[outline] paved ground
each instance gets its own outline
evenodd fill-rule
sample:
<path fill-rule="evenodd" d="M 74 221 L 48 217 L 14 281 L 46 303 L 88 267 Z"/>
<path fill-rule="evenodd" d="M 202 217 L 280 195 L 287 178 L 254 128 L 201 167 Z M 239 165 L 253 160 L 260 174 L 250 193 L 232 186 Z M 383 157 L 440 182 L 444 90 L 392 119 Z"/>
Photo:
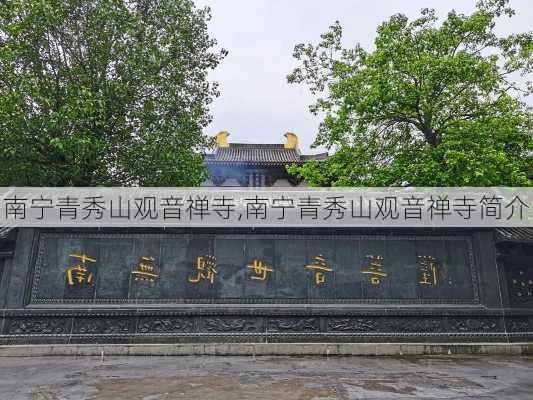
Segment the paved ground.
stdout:
<path fill-rule="evenodd" d="M 345 357 L 325 358 L 303 357 L 153 357 L 107 358 L 103 360 L 94 358 L 0 358 L 0 400 L 60 400 L 69 399 L 120 400 L 166 400 L 177 399 L 210 400 L 237 400 L 266 399 L 285 400 L 374 399 L 533 399 L 533 357 L 459 357 L 389 358 Z"/>

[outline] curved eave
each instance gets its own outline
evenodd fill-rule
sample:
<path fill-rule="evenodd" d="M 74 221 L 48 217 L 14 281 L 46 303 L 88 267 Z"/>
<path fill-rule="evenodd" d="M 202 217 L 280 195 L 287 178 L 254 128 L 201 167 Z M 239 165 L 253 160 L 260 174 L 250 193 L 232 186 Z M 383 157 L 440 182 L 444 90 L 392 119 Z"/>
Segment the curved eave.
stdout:
<path fill-rule="evenodd" d="M 510 228 L 496 228 L 496 241 L 500 243 L 503 242 L 526 243 L 533 243 L 533 228 L 525 227 L 512 227 Z"/>

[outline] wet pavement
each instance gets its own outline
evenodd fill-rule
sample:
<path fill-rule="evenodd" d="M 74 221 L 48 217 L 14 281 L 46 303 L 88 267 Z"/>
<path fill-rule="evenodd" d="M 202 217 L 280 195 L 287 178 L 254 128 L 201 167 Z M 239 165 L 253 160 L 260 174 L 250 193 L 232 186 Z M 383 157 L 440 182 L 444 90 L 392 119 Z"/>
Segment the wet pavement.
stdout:
<path fill-rule="evenodd" d="M 0 358 L 0 400 L 60 400 L 83 399 L 106 400 L 169 400 L 173 399 L 228 400 L 274 399 L 279 400 L 373 399 L 533 399 L 533 357 L 458 357 L 411 357 L 407 358 L 371 357 L 203 357 L 153 357 L 71 358 L 61 357 L 39 358 Z"/>

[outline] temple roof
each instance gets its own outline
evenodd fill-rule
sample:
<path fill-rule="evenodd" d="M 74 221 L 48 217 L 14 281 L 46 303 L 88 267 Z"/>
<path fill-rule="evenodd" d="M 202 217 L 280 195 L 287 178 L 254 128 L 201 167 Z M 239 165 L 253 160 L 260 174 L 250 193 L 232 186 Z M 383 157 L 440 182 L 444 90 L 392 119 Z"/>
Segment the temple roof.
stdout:
<path fill-rule="evenodd" d="M 285 149 L 283 144 L 254 144 L 232 143 L 227 147 L 220 147 L 216 149 L 215 153 L 207 155 L 206 161 L 209 163 L 225 163 L 280 164 L 300 163 L 310 159 L 323 159 L 327 158 L 327 153 L 312 155 L 301 155 L 299 149 Z"/>
<path fill-rule="evenodd" d="M 525 242 L 533 242 L 533 228 L 527 227 L 513 227 L 509 228 L 496 228 L 497 240 L 500 241 Z"/>
<path fill-rule="evenodd" d="M 206 159 L 207 164 L 250 164 L 283 165 L 302 162 L 313 159 L 322 160 L 328 157 L 328 153 L 324 153 L 313 155 L 302 155 L 298 147 L 298 140 L 295 134 L 289 133 L 286 134 L 288 142 L 284 144 L 264 144 L 230 143 L 227 142 L 227 132 L 220 132 L 217 137 L 217 146 L 213 154 L 207 154 Z"/>

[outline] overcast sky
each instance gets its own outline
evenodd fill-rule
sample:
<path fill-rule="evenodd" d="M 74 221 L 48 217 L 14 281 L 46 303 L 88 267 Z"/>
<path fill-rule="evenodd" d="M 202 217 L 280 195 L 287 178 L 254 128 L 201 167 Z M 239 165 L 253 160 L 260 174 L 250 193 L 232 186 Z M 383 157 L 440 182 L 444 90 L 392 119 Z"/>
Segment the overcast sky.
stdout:
<path fill-rule="evenodd" d="M 434 8 L 441 17 L 453 8 L 464 13 L 470 13 L 474 8 L 475 0 L 300 0 L 194 0 L 198 7 L 209 6 L 213 12 L 209 32 L 218 40 L 219 46 L 228 49 L 229 53 L 211 77 L 220 83 L 221 95 L 212 106 L 213 121 L 206 131 L 210 136 L 222 130 L 230 131 L 230 142 L 282 143 L 284 132 L 291 131 L 299 136 L 301 150 L 308 152 L 316 134 L 319 120 L 307 111 L 313 99 L 304 85 L 287 84 L 286 76 L 297 65 L 292 56 L 294 45 L 301 42 L 317 43 L 320 35 L 336 20 L 340 21 L 344 31 L 344 45 L 350 47 L 359 42 L 366 50 L 372 46 L 377 26 L 394 13 L 403 13 L 411 19 L 419 16 L 420 9 L 426 7 Z M 533 0 L 511 0 L 510 4 L 517 12 L 512 19 L 505 17 L 500 19 L 496 31 L 501 34 L 533 30 Z"/>

